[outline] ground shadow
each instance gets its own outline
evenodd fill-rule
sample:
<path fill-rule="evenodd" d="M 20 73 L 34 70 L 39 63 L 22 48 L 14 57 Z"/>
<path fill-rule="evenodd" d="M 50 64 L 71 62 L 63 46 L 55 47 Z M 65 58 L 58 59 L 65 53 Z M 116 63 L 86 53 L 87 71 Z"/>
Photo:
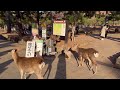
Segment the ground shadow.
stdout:
<path fill-rule="evenodd" d="M 0 36 L 0 40 L 7 40 L 7 38 L 6 38 L 1 35 Z"/>
<path fill-rule="evenodd" d="M 119 75 L 120 71 L 119 73 L 120 67 L 120 66 L 117 66 L 116 63 L 117 58 L 120 56 L 120 52 L 117 53 L 113 55 L 108 57 L 108 59 L 112 62 L 113 66 L 111 66 L 119 71 L 113 70 L 113 74 L 114 72 L 116 76 L 118 78 L 120 78 L 120 73 Z"/>
<path fill-rule="evenodd" d="M 52 68 L 52 64 L 55 59 L 55 56 L 44 56 L 45 62 L 45 64 L 49 64 L 48 65 L 47 69 L 44 75 L 42 76 L 44 77 L 48 71 L 47 79 L 48 79 Z"/>
<path fill-rule="evenodd" d="M 32 74 L 30 74 L 25 78 L 28 79 L 29 79 Z"/>
<path fill-rule="evenodd" d="M 92 37 L 100 40 L 100 34 L 89 34 L 91 35 L 88 35 Z"/>
<path fill-rule="evenodd" d="M 105 66 L 110 67 L 109 69 L 111 70 L 111 74 L 115 75 L 115 77 L 119 79 L 120 77 L 120 70 L 118 68 L 114 68 L 112 64 L 108 64 L 100 61 L 97 61 L 98 64 Z M 99 69 L 99 68 L 98 67 L 98 69 Z M 115 69 L 112 69 L 113 68 Z"/>
<path fill-rule="evenodd" d="M 120 38 L 116 38 L 107 36 L 107 40 L 108 39 L 115 41 L 120 42 Z"/>
<path fill-rule="evenodd" d="M 62 51 L 62 54 L 59 55 L 58 58 L 57 71 L 56 72 L 55 79 L 66 79 L 66 62 L 65 55 Z"/>
<path fill-rule="evenodd" d="M 12 42 L 8 41 L 9 42 L 3 43 L 3 44 L 0 44 L 0 48 L 9 47 L 9 46 L 15 46 L 11 44 L 14 44 Z M 0 43 L 1 43 L 1 42 Z"/>
<path fill-rule="evenodd" d="M 105 62 L 97 61 L 98 64 L 103 65 L 108 67 L 112 67 L 109 69 L 114 68 L 112 71 L 114 75 L 117 76 L 118 78 L 120 78 L 120 74 L 117 74 L 117 72 L 119 73 L 119 69 L 118 68 L 113 67 L 113 65 L 112 64 L 108 64 L 103 62 Z M 116 70 L 118 70 L 116 73 Z M 115 71 L 114 69 L 116 69 Z"/>
<path fill-rule="evenodd" d="M 0 52 L 0 56 L 2 56 L 10 52 L 11 52 L 12 49 L 6 51 Z"/>
<path fill-rule="evenodd" d="M 108 64 L 100 61 L 97 61 L 97 63 L 104 66 L 113 67 L 112 64 Z"/>
<path fill-rule="evenodd" d="M 0 43 L 9 42 L 6 40 L 0 40 Z"/>
<path fill-rule="evenodd" d="M 116 63 L 116 59 L 120 56 L 120 52 L 117 53 L 113 55 L 108 57 L 108 58 L 114 65 Z"/>
<path fill-rule="evenodd" d="M 74 57 L 78 65 L 79 65 L 78 62 L 78 58 L 79 56 L 77 52 L 76 51 L 72 51 L 70 48 L 70 50 Z"/>
<path fill-rule="evenodd" d="M 14 61 L 11 59 L 7 61 L 0 64 L 0 74 L 7 69 L 7 66 L 12 62 Z"/>
<path fill-rule="evenodd" d="M 120 42 L 120 38 L 116 38 L 108 36 L 105 38 L 107 39 L 115 41 Z M 88 35 L 92 37 L 100 40 L 100 34 L 90 34 L 92 35 Z"/>

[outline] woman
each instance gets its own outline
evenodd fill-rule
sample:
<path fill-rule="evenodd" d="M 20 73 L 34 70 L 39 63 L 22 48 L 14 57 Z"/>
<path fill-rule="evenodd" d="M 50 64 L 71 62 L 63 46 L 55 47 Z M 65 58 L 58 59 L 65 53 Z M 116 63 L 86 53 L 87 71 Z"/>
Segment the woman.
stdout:
<path fill-rule="evenodd" d="M 103 39 L 106 38 L 107 35 L 108 25 L 105 24 L 102 29 L 101 31 L 101 35 L 99 36 L 101 36 L 101 40 L 105 40 Z"/>

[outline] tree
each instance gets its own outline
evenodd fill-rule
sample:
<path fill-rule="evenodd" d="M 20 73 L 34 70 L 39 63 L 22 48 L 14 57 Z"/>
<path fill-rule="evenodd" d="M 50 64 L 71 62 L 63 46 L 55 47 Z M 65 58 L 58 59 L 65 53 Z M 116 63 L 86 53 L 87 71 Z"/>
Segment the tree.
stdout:
<path fill-rule="evenodd" d="M 113 22 L 113 26 L 114 24 L 114 22 L 120 20 L 120 11 L 111 11 L 111 13 L 108 17 L 108 20 L 112 20 Z"/>
<path fill-rule="evenodd" d="M 5 11 L 0 11 L 0 25 L 3 29 L 4 27 L 5 23 L 6 25 L 5 20 Z"/>
<path fill-rule="evenodd" d="M 7 29 L 7 33 L 11 33 L 11 12 L 10 11 L 6 11 L 5 13 L 6 19 Z"/>

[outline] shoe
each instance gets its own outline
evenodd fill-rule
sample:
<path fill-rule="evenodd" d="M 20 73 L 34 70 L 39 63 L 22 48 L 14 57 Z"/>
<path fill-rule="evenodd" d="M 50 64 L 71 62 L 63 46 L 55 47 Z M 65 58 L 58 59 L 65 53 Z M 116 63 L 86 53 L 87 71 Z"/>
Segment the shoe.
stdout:
<path fill-rule="evenodd" d="M 101 40 L 104 40 L 102 37 Z"/>

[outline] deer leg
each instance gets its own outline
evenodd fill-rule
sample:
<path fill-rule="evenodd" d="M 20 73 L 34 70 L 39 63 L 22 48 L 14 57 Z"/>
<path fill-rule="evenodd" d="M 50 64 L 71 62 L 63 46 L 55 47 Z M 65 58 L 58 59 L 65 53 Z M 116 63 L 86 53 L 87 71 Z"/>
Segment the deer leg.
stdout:
<path fill-rule="evenodd" d="M 40 74 L 36 76 L 39 78 L 37 79 L 44 79 L 42 75 Z"/>
<path fill-rule="evenodd" d="M 76 58 L 77 65 L 79 66 L 79 58 L 80 57 Z"/>
<path fill-rule="evenodd" d="M 82 67 L 85 59 L 83 57 L 81 60 L 81 65 Z"/>
<path fill-rule="evenodd" d="M 36 73 L 37 78 L 40 79 L 44 79 L 40 70 L 38 73 Z"/>
<path fill-rule="evenodd" d="M 78 63 L 78 68 L 81 64 L 82 57 L 81 56 L 77 59 Z"/>
<path fill-rule="evenodd" d="M 26 72 L 24 75 L 24 79 L 26 79 Z"/>
<path fill-rule="evenodd" d="M 98 73 L 97 72 L 97 65 L 95 66 L 95 70 L 94 74 Z"/>
<path fill-rule="evenodd" d="M 23 70 L 20 70 L 21 79 L 25 79 L 23 78 L 24 74 Z"/>
<path fill-rule="evenodd" d="M 91 68 L 88 60 L 87 59 L 86 64 L 87 66 L 90 71 L 91 71 Z"/>
<path fill-rule="evenodd" d="M 92 70 L 93 68 L 93 67 L 91 60 L 93 60 L 88 57 L 87 59 L 88 61 L 89 70 Z M 92 66 L 90 66 L 91 64 Z"/>
<path fill-rule="evenodd" d="M 92 65 L 91 69 L 93 72 L 93 74 L 96 74 L 97 70 L 97 62 L 95 60 L 91 59 L 90 59 L 92 63 Z M 95 71 L 93 70 L 93 66 L 95 66 Z"/>

